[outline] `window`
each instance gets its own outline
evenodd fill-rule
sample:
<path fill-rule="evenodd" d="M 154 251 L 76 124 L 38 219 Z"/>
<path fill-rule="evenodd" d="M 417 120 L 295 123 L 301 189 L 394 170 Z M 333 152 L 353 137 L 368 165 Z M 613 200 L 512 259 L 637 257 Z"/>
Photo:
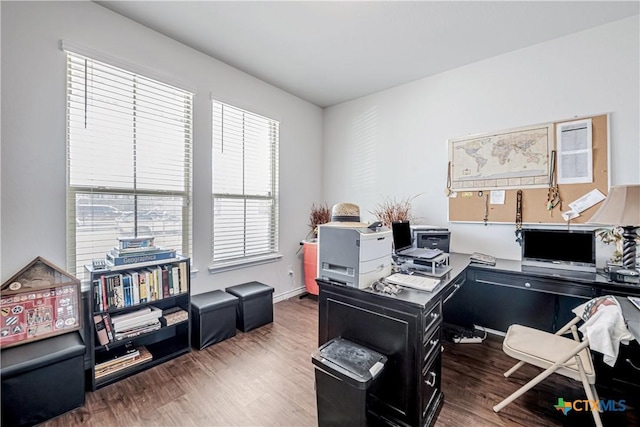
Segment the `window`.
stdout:
<path fill-rule="evenodd" d="M 175 249 L 184 256 L 191 254 L 192 130 L 192 94 L 150 79 L 71 52 L 67 52 L 67 169 L 68 269 L 82 278 L 85 264 L 96 258 L 104 258 L 104 254 L 118 245 L 117 237 L 154 235 L 156 245 Z"/>
<path fill-rule="evenodd" d="M 212 269 L 223 268 L 235 265 L 265 261 L 278 256 L 278 160 L 279 122 L 213 100 L 212 178 Z"/>

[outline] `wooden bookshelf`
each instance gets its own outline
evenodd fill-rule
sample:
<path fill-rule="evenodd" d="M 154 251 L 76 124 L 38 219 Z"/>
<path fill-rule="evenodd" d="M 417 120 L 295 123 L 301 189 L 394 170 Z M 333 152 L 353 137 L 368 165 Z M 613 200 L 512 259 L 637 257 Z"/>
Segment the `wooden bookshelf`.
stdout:
<path fill-rule="evenodd" d="M 190 264 L 188 258 L 178 258 L 109 269 L 95 269 L 90 265 L 86 266 L 91 286 L 89 303 L 90 307 L 91 337 L 89 342 L 91 356 L 90 389 L 95 390 L 189 352 L 191 348 L 190 313 Z M 180 309 L 187 313 L 186 319 L 165 326 L 166 322 L 160 322 L 160 318 L 150 318 L 149 310 L 143 310 L 152 307 L 163 312 Z M 115 327 L 110 318 L 124 315 L 133 318 L 133 325 L 117 330 L 122 324 L 122 319 Z M 113 368 L 107 373 L 100 369 L 100 364 L 112 361 Z M 135 357 L 126 354 L 126 349 L 137 353 Z M 102 320 L 102 324 L 96 328 L 96 318 Z M 139 279 L 141 275 L 145 275 L 144 280 Z M 146 299 L 142 299 L 141 295 L 146 295 Z M 119 362 L 115 362 L 119 358 L 124 358 Z M 144 292 L 139 288 L 145 286 Z M 161 323 L 158 329 L 156 323 Z"/>

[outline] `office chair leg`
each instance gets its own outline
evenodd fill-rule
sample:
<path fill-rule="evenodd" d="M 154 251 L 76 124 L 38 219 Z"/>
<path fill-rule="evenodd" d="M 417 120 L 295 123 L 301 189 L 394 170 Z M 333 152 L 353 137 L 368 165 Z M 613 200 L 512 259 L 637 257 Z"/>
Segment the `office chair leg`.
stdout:
<path fill-rule="evenodd" d="M 502 375 L 507 378 L 516 371 L 520 368 L 525 365 L 525 362 L 521 361 L 519 362 L 506 372 Z"/>
<path fill-rule="evenodd" d="M 519 397 L 529 390 L 556 371 L 561 364 L 562 363 L 556 363 L 548 368 L 537 376 L 531 380 L 519 389 L 506 398 L 501 402 L 493 407 L 494 412 L 498 412 Z"/>
<path fill-rule="evenodd" d="M 576 359 L 580 376 L 587 398 L 590 402 L 594 402 L 598 400 L 597 393 L 594 394 L 595 386 L 589 383 L 582 363 L 580 359 L 579 355 L 575 355 Z M 599 406 L 591 406 L 591 412 L 597 427 L 603 427 L 599 412 Z"/>
<path fill-rule="evenodd" d="M 596 390 L 595 384 L 590 384 L 590 387 L 594 396 L 594 400 L 598 401 L 600 400 L 598 394 Z"/>

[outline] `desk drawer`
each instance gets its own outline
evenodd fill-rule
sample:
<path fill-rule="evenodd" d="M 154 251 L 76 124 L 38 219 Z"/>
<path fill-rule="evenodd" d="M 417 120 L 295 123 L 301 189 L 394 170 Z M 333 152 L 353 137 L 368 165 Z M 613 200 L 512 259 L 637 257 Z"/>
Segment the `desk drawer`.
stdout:
<path fill-rule="evenodd" d="M 423 365 L 427 363 L 433 356 L 433 354 L 440 351 L 441 343 L 440 336 L 441 338 L 441 329 L 442 328 L 438 327 L 435 332 L 428 336 L 426 335 L 423 343 L 422 360 Z"/>
<path fill-rule="evenodd" d="M 442 306 L 446 305 L 454 296 L 465 283 L 466 279 L 466 273 L 463 273 L 457 277 L 443 294 L 442 299 Z"/>
<path fill-rule="evenodd" d="M 429 412 L 432 405 L 435 401 L 441 387 L 441 356 L 438 351 L 435 356 L 424 366 L 421 377 L 422 415 L 423 420 Z"/>
<path fill-rule="evenodd" d="M 511 287 L 533 291 L 549 293 L 574 297 L 581 297 L 587 299 L 592 298 L 596 296 L 596 289 L 592 286 L 561 280 L 548 280 L 531 276 L 527 276 L 518 274 L 510 274 L 476 270 L 472 277 L 475 282 L 492 285 Z"/>
<path fill-rule="evenodd" d="M 423 336 L 426 337 L 430 336 L 432 332 L 442 323 L 442 307 L 441 300 L 439 299 L 434 305 L 429 308 L 425 310 L 425 313 L 423 317 Z"/>

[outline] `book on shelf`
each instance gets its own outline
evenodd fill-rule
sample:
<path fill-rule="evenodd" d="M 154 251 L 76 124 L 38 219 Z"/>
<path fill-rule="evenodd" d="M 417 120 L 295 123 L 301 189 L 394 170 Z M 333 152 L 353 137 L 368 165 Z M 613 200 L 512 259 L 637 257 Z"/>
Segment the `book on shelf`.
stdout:
<path fill-rule="evenodd" d="M 124 293 L 122 283 L 122 275 L 118 274 L 116 275 L 108 276 L 107 279 L 111 281 L 111 287 L 112 301 L 109 307 L 120 308 L 125 307 L 124 302 Z"/>
<path fill-rule="evenodd" d="M 122 314 L 119 314 L 111 316 L 111 320 L 113 324 L 126 320 L 134 319 L 142 315 L 149 314 L 152 310 L 150 306 L 148 307 L 144 307 L 137 309 L 137 310 Z"/>
<path fill-rule="evenodd" d="M 166 278 L 168 286 L 169 292 L 169 296 L 177 294 L 177 292 L 175 292 L 173 280 L 173 266 L 171 265 L 165 265 L 163 268 L 163 281 L 165 276 L 164 275 L 166 270 Z"/>
<path fill-rule="evenodd" d="M 128 255 L 128 256 L 135 255 L 141 255 L 153 253 L 160 252 L 167 250 L 167 249 L 162 247 L 156 246 L 152 246 L 150 247 L 141 248 L 121 249 L 117 248 L 119 247 L 114 247 L 110 252 L 117 256 L 121 256 Z"/>
<path fill-rule="evenodd" d="M 132 294 L 132 298 L 133 304 L 131 305 L 138 305 L 140 302 L 140 294 L 139 289 L 140 291 L 139 282 L 139 273 L 136 271 L 134 271 L 129 274 L 131 274 Z"/>
<path fill-rule="evenodd" d="M 159 318 L 149 318 L 145 319 L 141 319 L 138 321 L 131 323 L 117 325 L 119 326 L 115 327 L 115 334 L 116 336 L 133 332 L 143 329 L 153 327 L 159 324 Z"/>
<path fill-rule="evenodd" d="M 157 271 L 155 267 L 151 267 L 146 270 L 148 274 L 148 281 L 147 281 L 149 289 L 148 300 L 146 301 L 155 301 L 159 299 L 157 290 L 158 286 L 158 280 Z"/>
<path fill-rule="evenodd" d="M 96 355 L 96 363 L 95 365 L 96 369 L 102 369 L 111 366 L 115 365 L 125 360 L 134 358 L 140 354 L 139 349 L 131 346 L 126 345 L 102 354 Z"/>
<path fill-rule="evenodd" d="M 168 268 L 160 268 L 160 276 L 162 284 L 162 297 L 165 298 L 169 297 L 172 293 L 170 289 L 169 277 L 169 273 L 167 269 Z"/>
<path fill-rule="evenodd" d="M 185 310 L 180 307 L 173 307 L 163 311 L 160 320 L 163 326 L 168 326 L 184 321 L 188 320 L 188 314 Z"/>
<path fill-rule="evenodd" d="M 102 311 L 102 296 L 101 294 L 102 290 L 102 286 L 100 278 L 98 278 L 93 280 L 92 284 L 93 288 L 93 303 L 94 311 Z"/>
<path fill-rule="evenodd" d="M 100 314 L 93 315 L 96 332 L 97 338 L 100 345 L 106 345 L 114 341 L 114 337 L 109 322 L 109 318 L 108 314 L 104 315 Z"/>
<path fill-rule="evenodd" d="M 179 263 L 180 275 L 179 273 L 180 279 L 180 283 L 179 290 L 180 288 L 180 293 L 185 293 L 188 291 L 187 287 L 187 283 L 188 279 L 187 276 L 188 274 L 187 265 L 186 261 L 183 261 Z"/>
<path fill-rule="evenodd" d="M 114 335 L 116 340 L 119 340 L 126 336 L 136 336 L 149 330 L 154 330 L 159 329 L 161 325 L 158 317 L 152 319 L 143 319 L 137 322 L 130 324 L 125 324 L 114 326 Z"/>
<path fill-rule="evenodd" d="M 118 341 L 133 338 L 146 333 L 155 331 L 161 329 L 162 325 L 158 318 L 154 320 L 139 326 L 129 328 L 115 333 L 115 339 Z"/>
<path fill-rule="evenodd" d="M 176 258 L 176 251 L 172 249 L 167 249 L 161 251 L 144 254 L 124 255 L 120 256 L 112 251 L 106 253 L 105 258 L 107 266 L 112 267 L 127 266 L 141 263 L 161 261 Z"/>
<path fill-rule="evenodd" d="M 149 282 L 148 284 L 149 279 L 147 271 L 138 271 L 139 283 L 139 293 L 140 303 L 146 303 L 149 299 Z"/>
<path fill-rule="evenodd" d="M 133 305 L 133 286 L 131 282 L 132 278 L 131 274 L 127 273 L 122 275 L 122 279 L 121 280 L 123 289 L 124 301 L 124 307 L 128 307 Z"/>
<path fill-rule="evenodd" d="M 154 277 L 156 281 L 156 299 L 158 300 L 163 299 L 163 286 L 162 267 L 160 266 L 156 266 L 158 267 L 154 267 Z"/>
<path fill-rule="evenodd" d="M 106 329 L 109 342 L 114 342 L 115 340 L 115 336 L 113 327 L 110 316 L 107 312 L 102 315 L 104 323 Z"/>
<path fill-rule="evenodd" d="M 126 353 L 124 355 L 116 357 L 110 360 L 100 364 L 96 364 L 95 369 L 95 378 L 98 379 L 136 365 L 152 360 L 152 355 L 144 346 L 140 346 L 133 349 L 125 349 Z"/>
<path fill-rule="evenodd" d="M 102 289 L 101 293 L 102 297 L 102 301 L 101 310 L 106 310 L 108 307 L 108 299 L 106 283 L 106 278 L 103 274 L 100 278 L 101 282 L 101 289 Z"/>
<path fill-rule="evenodd" d="M 119 241 L 118 248 L 120 250 L 128 250 L 146 248 L 155 247 L 155 238 L 151 236 L 145 236 L 143 237 L 118 237 L 118 243 Z"/>
<path fill-rule="evenodd" d="M 162 310 L 152 306 L 149 306 L 132 312 L 120 315 L 115 315 L 111 316 L 111 322 L 115 331 L 118 332 L 130 328 L 145 325 L 150 322 L 155 321 L 162 316 Z"/>
<path fill-rule="evenodd" d="M 174 265 L 171 270 L 172 276 L 172 284 L 174 291 L 174 295 L 179 294 L 180 292 L 180 268 Z"/>

